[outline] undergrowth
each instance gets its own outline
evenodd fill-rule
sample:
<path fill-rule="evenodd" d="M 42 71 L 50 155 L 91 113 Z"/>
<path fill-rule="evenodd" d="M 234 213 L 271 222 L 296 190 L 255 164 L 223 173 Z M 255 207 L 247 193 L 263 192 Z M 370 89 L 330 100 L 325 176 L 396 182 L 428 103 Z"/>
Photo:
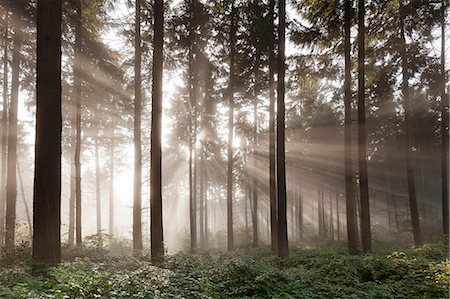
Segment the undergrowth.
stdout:
<path fill-rule="evenodd" d="M 376 246 L 373 254 L 351 256 L 347 254 L 343 244 L 329 244 L 323 247 L 307 248 L 291 247 L 289 259 L 285 261 L 278 259 L 268 248 L 242 249 L 233 252 L 207 251 L 195 253 L 181 253 L 169 256 L 159 265 L 152 265 L 150 259 L 144 256 L 138 259 L 124 255 L 120 256 L 111 251 L 100 248 L 87 247 L 81 248 L 63 247 L 65 261 L 59 266 L 49 271 L 45 277 L 41 276 L 35 277 L 30 275 L 30 263 L 25 256 L 26 248 L 18 248 L 19 254 L 1 257 L 0 276 L 0 298 L 448 298 L 449 290 L 449 275 L 448 248 L 443 245 L 425 245 L 417 249 L 407 248 L 395 248 L 383 245 Z M 12 262 L 13 257 L 21 259 Z"/>

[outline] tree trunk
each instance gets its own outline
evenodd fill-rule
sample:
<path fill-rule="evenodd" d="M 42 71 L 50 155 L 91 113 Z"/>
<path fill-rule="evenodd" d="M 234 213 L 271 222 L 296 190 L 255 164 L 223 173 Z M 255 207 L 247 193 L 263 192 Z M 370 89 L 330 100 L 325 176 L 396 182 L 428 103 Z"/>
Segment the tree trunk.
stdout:
<path fill-rule="evenodd" d="M 285 74 L 285 46 L 286 0 L 280 0 L 279 5 L 279 17 L 278 34 L 279 38 L 278 61 L 277 111 L 277 176 L 278 204 L 277 208 L 278 216 L 278 256 L 282 258 L 288 258 L 288 244 L 286 210 L 286 180 L 285 157 Z"/>
<path fill-rule="evenodd" d="M 344 133 L 345 145 L 344 143 L 345 151 L 345 177 L 347 226 L 348 246 L 350 254 L 356 254 L 358 245 L 357 228 L 356 202 L 354 197 L 353 180 L 352 155 L 351 150 L 351 127 L 352 123 L 351 108 L 352 97 L 351 90 L 351 60 L 350 56 L 351 48 L 350 40 L 351 18 L 351 0 L 344 0 L 345 12 L 344 39 L 345 69 L 345 84 L 344 82 L 345 97 L 344 101 L 345 107 L 345 118 Z"/>
<path fill-rule="evenodd" d="M 405 145 L 406 171 L 410 208 L 414 242 L 416 246 L 422 246 L 422 237 L 416 197 L 416 190 L 412 156 L 413 136 L 411 122 L 411 101 L 409 87 L 408 83 L 409 79 L 407 56 L 406 42 L 404 28 L 404 16 L 403 7 L 401 3 L 400 8 L 400 50 L 402 70 L 402 90 L 404 102 L 405 118 L 404 122 L 405 134 Z"/>
<path fill-rule="evenodd" d="M 442 0 L 441 32 L 441 74 L 442 78 L 441 89 L 441 134 L 442 138 L 441 147 L 441 165 L 442 203 L 443 225 L 443 234 L 447 236 L 449 235 L 449 180 L 448 174 L 449 162 L 449 117 L 448 98 L 446 98 L 445 89 L 446 78 L 445 77 L 445 18 L 446 0 Z"/>
<path fill-rule="evenodd" d="M 275 42 L 274 31 L 275 0 L 270 0 L 269 16 L 271 29 L 269 47 L 269 96 L 270 100 L 269 107 L 269 181 L 270 191 L 269 189 L 270 197 L 270 219 L 271 241 L 271 247 L 274 252 L 278 249 L 277 242 L 278 238 L 277 233 L 277 201 L 276 178 L 275 171 L 276 173 L 275 144 L 275 99 L 274 86 L 275 88 L 274 75 L 275 63 L 274 46 Z"/>
<path fill-rule="evenodd" d="M 110 158 L 110 182 L 109 191 L 109 235 L 112 236 L 114 235 L 114 210 L 115 206 L 114 187 L 114 171 L 115 163 L 114 159 L 115 146 L 114 133 L 114 129 L 112 126 L 111 131 L 111 135 Z"/>
<path fill-rule="evenodd" d="M 204 187 L 205 189 L 204 182 L 204 178 L 205 180 L 204 173 L 204 159 L 203 144 L 201 144 L 200 155 L 200 180 L 199 201 L 199 224 L 200 232 L 199 230 L 200 236 L 200 246 L 204 248 Z"/>
<path fill-rule="evenodd" d="M 340 241 L 340 219 L 339 202 L 339 194 L 336 187 L 335 193 L 336 195 L 336 211 L 337 229 L 337 240 Z"/>
<path fill-rule="evenodd" d="M 257 50 L 254 73 L 255 77 L 254 88 L 255 96 L 254 102 L 253 137 L 253 162 L 256 170 L 257 169 L 256 160 L 257 138 L 257 132 L 258 110 L 259 82 L 259 73 L 260 57 L 259 48 Z M 252 189 L 253 195 L 253 202 L 254 214 L 255 216 L 253 220 L 253 245 L 257 247 L 259 242 L 258 237 L 258 182 L 255 174 L 253 177 L 253 185 L 252 183 L 253 191 Z"/>
<path fill-rule="evenodd" d="M 102 244 L 102 239 L 101 235 L 102 231 L 101 208 L 101 197 L 100 188 L 101 180 L 100 175 L 99 154 L 98 136 L 96 136 L 95 139 L 95 165 L 96 181 L 95 185 L 96 195 L 96 216 L 97 232 L 97 236 L 99 241 L 99 245 L 101 248 Z"/>
<path fill-rule="evenodd" d="M 134 91 L 135 95 L 134 108 L 134 149 L 135 153 L 134 162 L 134 189 L 133 212 L 133 249 L 135 254 L 139 254 L 143 249 L 142 236 L 142 159 L 141 130 L 141 121 L 142 105 L 141 94 L 142 96 L 141 87 L 141 9 L 141 0 L 136 0 L 135 17 L 135 61 L 134 70 L 135 74 L 134 81 Z"/>
<path fill-rule="evenodd" d="M 72 154 L 69 159 L 70 167 L 70 187 L 69 210 L 69 216 L 68 239 L 68 244 L 73 246 L 75 235 L 75 199 L 76 195 L 75 184 L 76 186 L 75 179 L 75 165 L 72 160 Z M 74 112 L 71 117 L 72 124 L 71 125 L 71 153 L 75 154 L 75 136 L 76 132 L 75 127 L 76 126 L 75 121 L 75 114 Z M 75 112 L 75 109 L 71 109 L 74 111 Z M 75 105 L 72 106 L 75 108 Z"/>
<path fill-rule="evenodd" d="M 234 248 L 233 229 L 233 159 L 233 145 L 234 115 L 234 80 L 235 54 L 236 32 L 235 7 L 233 2 L 231 12 L 230 42 L 230 78 L 228 94 L 229 94 L 229 116 L 228 139 L 228 157 L 227 180 L 227 244 L 228 250 L 232 250 Z"/>
<path fill-rule="evenodd" d="M 365 18 L 365 0 L 359 0 L 358 3 L 358 145 L 359 183 L 361 207 L 361 227 L 362 249 L 364 253 L 371 252 L 371 240 L 370 207 L 369 201 L 368 180 L 367 160 L 366 131 L 365 108 L 365 26 L 364 22 Z"/>
<path fill-rule="evenodd" d="M 61 239 L 60 234 L 61 212 L 61 142 L 62 124 L 61 101 L 61 31 L 62 1 L 40 0 L 38 4 L 37 19 L 37 48 L 36 119 L 35 168 L 33 208 L 33 242 L 32 257 L 35 262 L 55 265 L 61 261 Z"/>
<path fill-rule="evenodd" d="M 5 20 L 4 18 L 4 31 L 3 35 L 4 39 L 3 66 L 3 107 L 1 125 L 1 160 L 2 166 L 1 165 L 0 193 L 0 245 L 3 245 L 4 241 L 5 227 L 5 220 L 6 198 L 5 194 L 6 180 L 6 156 L 8 136 L 7 137 L 8 115 L 8 50 L 9 42 L 8 44 L 9 21 L 9 11 L 6 6 L 4 9 Z"/>
<path fill-rule="evenodd" d="M 81 155 L 81 94 L 82 89 L 81 82 L 81 61 L 82 39 L 82 5 L 81 0 L 76 0 L 76 12 L 75 37 L 74 71 L 74 85 L 76 104 L 76 141 L 74 162 L 75 164 L 75 190 L 76 224 L 76 243 L 79 247 L 82 243 L 82 209 L 81 202 L 82 204 L 81 195 L 81 163 L 80 159 Z"/>
<path fill-rule="evenodd" d="M 194 34 L 193 15 L 194 9 L 192 0 L 189 0 L 189 75 L 189 103 L 190 107 L 189 111 L 192 115 L 189 115 L 189 130 L 190 134 L 189 139 L 189 192 L 190 228 L 191 250 L 195 250 L 197 247 L 197 233 L 196 188 L 196 179 L 194 178 L 195 174 L 195 158 L 193 154 L 195 145 L 195 131 L 193 121 L 193 108 L 196 102 L 194 94 L 194 63 L 193 59 L 194 53 Z M 194 114 L 196 118 L 196 113 L 194 113 Z"/>
<path fill-rule="evenodd" d="M 204 247 L 208 249 L 209 236 L 209 232 L 208 227 L 209 223 L 208 216 L 208 191 L 209 187 L 208 182 L 208 175 L 207 166 L 206 164 L 208 160 L 208 154 L 207 150 L 208 148 L 207 143 L 205 149 L 205 154 L 203 166 L 204 180 L 205 191 L 204 198 Z"/>
<path fill-rule="evenodd" d="M 151 253 L 152 259 L 158 260 L 162 258 L 164 254 L 163 239 L 162 198 L 162 188 L 161 149 L 161 131 L 162 107 L 163 85 L 163 39 L 164 7 L 163 0 L 154 0 L 154 31 L 153 54 L 153 75 L 152 98 L 152 111 L 151 150 L 151 176 L 150 180 L 151 198 Z"/>
<path fill-rule="evenodd" d="M 12 76 L 11 99 L 9 115 L 8 138 L 7 176 L 6 195 L 6 226 L 5 243 L 6 247 L 13 247 L 15 243 L 16 206 L 17 190 L 16 167 L 17 169 L 17 127 L 18 123 L 17 116 L 18 107 L 19 89 L 20 81 L 19 83 L 20 64 L 21 56 L 20 52 L 21 48 L 21 39 L 22 29 L 20 20 L 13 24 L 14 31 L 13 46 L 12 69 Z M 17 3 L 15 9 L 18 10 Z M 18 13 L 14 16 L 19 17 Z"/>

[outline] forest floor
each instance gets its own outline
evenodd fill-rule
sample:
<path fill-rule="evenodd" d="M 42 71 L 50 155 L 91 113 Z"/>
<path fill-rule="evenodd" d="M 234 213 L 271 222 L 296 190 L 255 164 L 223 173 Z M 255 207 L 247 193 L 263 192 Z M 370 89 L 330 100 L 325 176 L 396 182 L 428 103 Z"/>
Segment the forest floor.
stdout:
<path fill-rule="evenodd" d="M 377 244 L 373 254 L 351 256 L 346 253 L 345 243 L 333 243 L 311 248 L 290 247 L 290 257 L 286 262 L 279 259 L 266 247 L 255 249 L 243 248 L 231 253 L 216 251 L 207 251 L 196 253 L 181 253 L 169 256 L 157 266 L 152 264 L 146 256 L 138 259 L 124 256 L 111 250 L 88 247 L 81 249 L 65 247 L 63 251 L 64 262 L 45 276 L 31 277 L 29 251 L 27 246 L 20 247 L 12 254 L 0 256 L 0 298 L 409 298 L 449 298 L 449 274 L 448 247 L 443 245 L 425 245 L 419 248 L 398 248 Z"/>

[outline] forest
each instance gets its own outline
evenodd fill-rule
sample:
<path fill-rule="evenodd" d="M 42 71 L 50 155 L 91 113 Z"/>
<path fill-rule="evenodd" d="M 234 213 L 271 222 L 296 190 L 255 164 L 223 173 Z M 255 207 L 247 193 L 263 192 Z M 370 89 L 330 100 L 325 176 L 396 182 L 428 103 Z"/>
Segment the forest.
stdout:
<path fill-rule="evenodd" d="M 449 234 L 449 100 L 450 29 L 449 0 L 13 0 L 0 0 L 0 153 L 0 298 L 450 298 Z"/>

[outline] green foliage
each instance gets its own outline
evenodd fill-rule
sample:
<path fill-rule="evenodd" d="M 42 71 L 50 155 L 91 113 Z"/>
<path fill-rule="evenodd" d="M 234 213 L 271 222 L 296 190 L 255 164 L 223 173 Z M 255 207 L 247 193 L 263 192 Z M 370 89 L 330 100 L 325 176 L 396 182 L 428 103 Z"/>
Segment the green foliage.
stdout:
<path fill-rule="evenodd" d="M 93 251 L 94 256 L 89 258 L 77 258 L 69 262 L 65 262 L 48 273 L 46 277 L 34 277 L 29 274 L 29 268 L 23 265 L 0 269 L 0 298 L 7 298 L 446 298 L 448 293 L 449 267 L 447 256 L 447 247 L 443 245 L 428 245 L 415 249 L 402 248 L 393 251 L 376 243 L 376 254 L 349 256 L 342 243 L 320 248 L 291 248 L 289 260 L 285 261 L 279 259 L 267 248 L 238 250 L 232 253 L 215 251 L 192 253 L 181 253 L 167 257 L 163 263 L 154 267 L 147 258 L 136 259 L 129 257 L 110 261 L 111 254 L 104 256 L 103 260 Z"/>

